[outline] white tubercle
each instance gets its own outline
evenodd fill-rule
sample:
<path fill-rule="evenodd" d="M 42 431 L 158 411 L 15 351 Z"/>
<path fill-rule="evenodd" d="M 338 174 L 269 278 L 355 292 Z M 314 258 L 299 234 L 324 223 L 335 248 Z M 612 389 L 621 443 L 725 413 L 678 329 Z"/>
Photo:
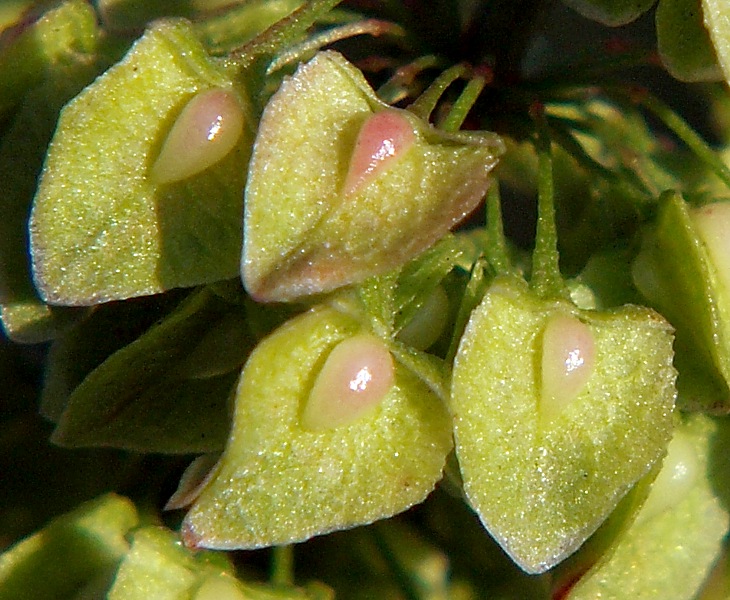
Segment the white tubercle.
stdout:
<path fill-rule="evenodd" d="M 568 404 L 574 400 L 582 391 L 595 368 L 596 351 L 593 335 L 589 327 L 577 318 L 567 314 L 555 314 L 549 318 L 543 332 L 542 346 L 540 416 L 543 422 L 548 423 L 558 416 Z"/>
<path fill-rule="evenodd" d="M 235 94 L 229 90 L 216 88 L 198 93 L 185 106 L 170 130 L 163 144 L 159 155 L 150 171 L 150 176 L 155 183 L 166 184 L 182 180 L 201 172 L 223 159 L 236 145 L 243 131 L 244 119 L 243 111 Z"/>
<path fill-rule="evenodd" d="M 194 600 L 245 600 L 250 597 L 241 588 L 234 578 L 226 574 L 220 574 L 210 575 L 197 590 L 194 596 Z"/>
<path fill-rule="evenodd" d="M 302 415 L 302 425 L 308 430 L 319 431 L 346 425 L 365 415 L 379 405 L 394 384 L 394 368 L 392 356 L 385 343 L 377 337 L 367 334 L 361 334 L 342 341 L 331 351 L 315 381 Z"/>
<path fill-rule="evenodd" d="M 449 314 L 449 299 L 442 285 L 438 285 L 432 292 L 411 320 L 398 334 L 397 339 L 402 342 L 420 350 L 425 350 L 436 342 L 446 326 Z"/>
<path fill-rule="evenodd" d="M 370 115 L 361 126 L 351 158 L 344 186 L 344 194 L 348 195 L 356 192 L 383 169 L 402 156 L 415 143 L 415 136 L 411 123 L 402 113 L 396 110 L 386 110 Z"/>
<path fill-rule="evenodd" d="M 730 202 L 717 202 L 693 210 L 690 214 L 696 230 L 707 250 L 718 277 L 726 292 L 730 294 Z"/>
<path fill-rule="evenodd" d="M 677 431 L 668 446 L 667 453 L 659 473 L 652 485 L 651 490 L 636 520 L 645 521 L 664 513 L 680 503 L 691 491 L 698 477 L 699 465 L 699 459 L 691 439 L 681 431 Z"/>

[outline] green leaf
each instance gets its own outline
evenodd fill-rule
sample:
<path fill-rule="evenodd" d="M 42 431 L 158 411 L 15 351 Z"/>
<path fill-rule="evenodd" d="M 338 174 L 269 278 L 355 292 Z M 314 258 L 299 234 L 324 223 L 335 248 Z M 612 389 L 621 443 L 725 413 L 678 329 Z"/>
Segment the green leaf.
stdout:
<path fill-rule="evenodd" d="M 670 191 L 662 198 L 656 223 L 645 231 L 640 251 L 633 264 L 632 271 L 634 282 L 645 298 L 671 322 L 676 329 L 675 360 L 679 372 L 678 383 L 680 405 L 686 408 L 725 412 L 730 411 L 730 393 L 728 389 L 730 378 L 730 293 L 726 283 L 727 265 L 713 259 L 706 243 L 702 240 L 692 216 L 694 212 L 679 194 Z M 713 217 L 713 223 L 721 225 L 727 221 Z M 718 205 L 711 204 L 700 210 L 706 210 Z"/>
<path fill-rule="evenodd" d="M 392 270 L 429 247 L 474 209 L 488 187 L 489 175 L 501 151 L 501 141 L 491 133 L 442 133 L 408 112 L 392 108 L 380 102 L 360 72 L 336 52 L 323 52 L 299 69 L 272 97 L 263 114 L 252 157 L 246 192 L 242 277 L 247 290 L 259 301 L 285 301 L 332 290 Z"/>
<path fill-rule="evenodd" d="M 47 46 L 62 42 L 53 36 L 59 36 L 67 46 L 63 59 L 54 60 L 25 82 L 28 88 L 12 90 L 24 94 L 17 97 L 17 106 L 0 143 L 0 187 L 3 191 L 3 218 L 0 222 L 0 298 L 2 325 L 7 335 L 17 342 L 36 343 L 53 338 L 74 320 L 74 313 L 49 307 L 41 302 L 33 285 L 28 254 L 28 215 L 47 147 L 55 129 L 59 110 L 67 102 L 96 76 L 105 57 L 97 53 L 97 35 L 94 12 L 85 2 L 69 2 L 48 13 L 30 27 L 29 31 L 43 34 L 41 38 Z M 33 60 L 28 56 L 27 68 Z"/>
<path fill-rule="evenodd" d="M 53 71 L 78 62 L 80 57 L 94 54 L 99 40 L 99 33 L 95 12 L 88 2 L 81 0 L 69 0 L 44 14 L 30 25 L 22 24 L 22 32 L 7 45 L 3 47 L 0 53 L 0 116 L 6 117 L 8 112 L 20 102 L 26 92 L 40 83 Z"/>
<path fill-rule="evenodd" d="M 43 298 L 51 304 L 84 305 L 142 295 L 234 277 L 238 271 L 241 243 L 242 198 L 253 125 L 248 114 L 246 92 L 220 65 L 209 58 L 185 21 L 158 21 L 132 48 L 126 57 L 80 94 L 63 111 L 47 156 L 31 216 L 31 247 L 36 283 Z M 149 173 L 178 115 L 197 93 L 217 87 L 236 97 L 244 118 L 243 132 L 234 149 L 218 163 L 200 173 L 167 185 L 155 184 Z M 188 149 L 184 146 L 173 150 L 184 154 Z"/>
<path fill-rule="evenodd" d="M 653 6 L 656 0 L 563 0 L 563 3 L 575 10 L 585 17 L 599 22 L 612 27 L 624 25 L 633 21 L 639 17 Z"/>
<path fill-rule="evenodd" d="M 650 600 L 659 597 L 669 600 L 693 598 L 721 552 L 730 521 L 727 507 L 717 490 L 719 482 L 727 480 L 727 473 L 718 472 L 713 465 L 715 449 L 728 443 L 727 427 L 701 415 L 689 416 L 677 429 L 660 472 L 643 507 L 632 525 L 621 537 L 611 554 L 586 573 L 566 597 L 572 600 L 592 599 L 600 596 L 606 600 L 630 598 Z"/>
<path fill-rule="evenodd" d="M 388 517 L 424 500 L 440 478 L 445 459 L 452 445 L 449 419 L 443 403 L 414 373 L 394 360 L 395 383 L 371 410 L 348 423 L 327 427 L 325 414 L 317 430 L 307 429 L 301 420 L 315 384 L 323 378 L 328 359 L 340 345 L 365 332 L 357 319 L 321 305 L 287 323 L 260 343 L 247 362 L 236 395 L 236 411 L 228 445 L 212 477 L 184 519 L 183 536 L 188 545 L 222 549 L 253 548 L 288 543 Z M 343 382 L 332 381 L 334 387 Z"/>
<path fill-rule="evenodd" d="M 135 341 L 112 355 L 86 377 L 70 396 L 53 435 L 53 441 L 64 446 L 110 446 L 146 452 L 193 453 L 220 450 L 224 445 L 228 430 L 229 398 L 242 364 L 252 344 L 241 307 L 230 305 L 205 289 L 194 293 L 174 312 Z"/>
<path fill-rule="evenodd" d="M 519 566 L 529 573 L 543 573 L 576 550 L 604 521 L 627 491 L 662 457 L 671 434 L 675 372 L 672 366 L 671 328 L 659 315 L 646 309 L 628 306 L 609 313 L 581 311 L 565 301 L 540 301 L 527 291 L 525 281 L 498 277 L 469 321 L 454 363 L 451 399 L 457 453 L 466 495 L 487 529 Z"/>
<path fill-rule="evenodd" d="M 88 586 L 95 590 L 100 579 L 103 584 L 110 579 L 117 564 L 128 550 L 128 544 L 124 536 L 138 524 L 137 512 L 129 500 L 113 494 L 109 494 L 84 504 L 71 512 L 56 518 L 45 528 L 15 545 L 0 556 L 0 599 L 7 600 L 22 598 L 71 598 L 80 593 Z"/>
<path fill-rule="evenodd" d="M 723 73 L 718 64 L 717 55 L 704 19 L 702 0 L 661 0 L 658 5 L 656 15 L 657 45 L 663 63 L 671 75 L 682 81 L 718 81 L 723 79 Z"/>
<path fill-rule="evenodd" d="M 145 297 L 121 303 L 111 303 L 88 309 L 73 309 L 81 312 L 77 321 L 54 340 L 50 347 L 46 360 L 41 399 L 40 414 L 57 423 L 72 393 L 88 375 L 114 353 L 133 342 L 157 321 L 163 319 L 185 297 L 180 293 L 170 293 L 165 295 Z"/>

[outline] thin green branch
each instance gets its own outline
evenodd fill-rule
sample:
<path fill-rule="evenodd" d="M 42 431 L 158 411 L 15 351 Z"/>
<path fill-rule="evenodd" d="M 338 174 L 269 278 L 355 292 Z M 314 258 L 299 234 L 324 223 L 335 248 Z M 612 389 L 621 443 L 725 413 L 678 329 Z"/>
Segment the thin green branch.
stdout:
<path fill-rule="evenodd" d="M 655 96 L 643 90 L 628 97 L 624 92 L 613 92 L 617 97 L 625 102 L 629 100 L 643 107 L 656 117 L 680 139 L 684 142 L 691 151 L 730 188 L 730 169 L 720 156 L 680 115 Z"/>
<path fill-rule="evenodd" d="M 500 192 L 499 191 L 499 182 L 495 181 L 491 185 L 487 195 L 486 205 L 487 213 L 487 230 L 488 238 L 485 253 L 490 264 L 496 273 L 501 274 L 509 272 L 511 268 L 506 240 L 504 233 L 502 216 Z"/>
<path fill-rule="evenodd" d="M 405 65 L 399 67 L 391 77 L 377 90 L 377 94 L 380 99 L 389 104 L 393 104 L 407 98 L 411 93 L 410 88 L 418 75 L 424 71 L 441 65 L 442 60 L 434 55 L 424 55 Z"/>
<path fill-rule="evenodd" d="M 285 545 L 281 546 L 276 546 L 272 548 L 272 557 L 270 581 L 274 586 L 289 587 L 294 585 L 294 554 L 292 545 Z"/>
<path fill-rule="evenodd" d="M 567 127 L 562 119 L 546 116 L 546 120 L 552 141 L 558 144 L 575 159 L 578 164 L 590 174 L 600 178 L 618 189 L 624 190 L 624 193 L 630 196 L 638 196 L 648 200 L 653 195 L 633 171 L 622 171 L 626 177 L 622 177 L 599 162 L 590 155 Z"/>
<path fill-rule="evenodd" d="M 414 583 L 411 575 L 395 554 L 384 537 L 380 532 L 377 526 L 371 529 L 374 541 L 379 551 L 389 568 L 394 579 L 404 596 L 408 600 L 423 600 L 422 597 Z"/>
<path fill-rule="evenodd" d="M 486 80 L 480 76 L 476 76 L 469 81 L 460 95 L 454 103 L 446 117 L 440 125 L 441 129 L 450 132 L 458 131 L 484 88 L 486 84 Z"/>
<path fill-rule="evenodd" d="M 323 47 L 338 41 L 360 35 L 370 35 L 376 37 L 386 34 L 405 38 L 406 32 L 402 27 L 392 22 L 375 19 L 368 19 L 346 24 L 329 29 L 313 36 L 301 43 L 289 48 L 275 58 L 268 67 L 266 72 L 267 76 L 284 66 L 318 50 Z"/>
<path fill-rule="evenodd" d="M 442 72 L 417 100 L 416 100 L 407 108 L 415 115 L 427 121 L 446 90 L 454 81 L 464 76 L 467 71 L 466 65 L 462 64 L 457 64 Z"/>
<path fill-rule="evenodd" d="M 239 70 L 243 70 L 251 66 L 257 58 L 267 54 L 274 55 L 282 49 L 298 41 L 311 26 L 321 17 L 326 14 L 333 8 L 342 2 L 342 0 L 312 0 L 296 10 L 287 17 L 277 22 L 238 50 L 230 57 L 229 62 L 236 65 Z"/>

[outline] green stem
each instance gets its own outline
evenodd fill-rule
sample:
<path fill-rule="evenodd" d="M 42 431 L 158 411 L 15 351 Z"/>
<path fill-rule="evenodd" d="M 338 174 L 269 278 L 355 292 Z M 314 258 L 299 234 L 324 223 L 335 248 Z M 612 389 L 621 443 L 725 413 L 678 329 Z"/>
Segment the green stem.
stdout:
<path fill-rule="evenodd" d="M 460 95 L 454 103 L 445 119 L 443 121 L 440 126 L 444 131 L 451 132 L 458 131 L 487 83 L 481 75 L 473 78 L 469 81 Z"/>
<path fill-rule="evenodd" d="M 630 101 L 643 107 L 664 123 L 664 125 L 686 144 L 689 149 L 703 162 L 730 188 L 730 169 L 721 158 L 691 126 L 671 108 L 649 92 L 643 90 L 628 97 L 622 90 L 613 90 L 613 94 L 622 102 Z"/>
<path fill-rule="evenodd" d="M 499 182 L 495 181 L 490 187 L 487 196 L 486 204 L 487 212 L 487 228 L 488 240 L 485 253 L 490 264 L 497 274 L 502 274 L 507 273 L 510 269 L 510 263 L 506 240 L 504 235 L 501 205 L 501 200 L 499 190 Z"/>
<path fill-rule="evenodd" d="M 276 586 L 286 587 L 290 587 L 294 585 L 294 554 L 292 545 L 285 545 L 272 547 L 271 583 Z"/>
<path fill-rule="evenodd" d="M 427 121 L 447 88 L 455 81 L 464 75 L 467 71 L 467 67 L 462 64 L 457 64 L 442 72 L 426 90 L 407 108 L 415 115 Z"/>
<path fill-rule="evenodd" d="M 284 66 L 324 47 L 338 41 L 360 35 L 369 35 L 376 37 L 386 34 L 403 37 L 407 34 L 403 28 L 392 22 L 375 19 L 367 19 L 335 27 L 312 36 L 300 44 L 286 50 L 275 58 L 267 68 L 266 74 L 269 75 Z"/>
<path fill-rule="evenodd" d="M 287 17 L 277 22 L 234 53 L 229 60 L 241 71 L 251 66 L 261 55 L 273 55 L 300 39 L 311 26 L 322 16 L 339 4 L 343 0 L 312 0 L 296 10 Z"/>
<path fill-rule="evenodd" d="M 537 134 L 535 145 L 538 156 L 538 215 L 535 248 L 533 254 L 533 262 L 532 275 L 530 284 L 533 290 L 542 298 L 559 297 L 567 297 L 567 291 L 560 272 L 557 244 L 557 231 L 555 219 L 554 194 L 553 165 L 551 142 L 545 121 L 542 112 L 535 113 L 535 121 L 537 125 Z"/>
<path fill-rule="evenodd" d="M 395 72 L 377 91 L 378 97 L 383 101 L 389 104 L 394 104 L 407 98 L 411 93 L 410 89 L 417 76 L 425 70 L 437 67 L 443 62 L 434 55 L 426 55 L 398 68 Z"/>
<path fill-rule="evenodd" d="M 546 121 L 549 126 L 552 139 L 574 158 L 579 165 L 585 169 L 588 173 L 604 180 L 611 185 L 621 190 L 629 197 L 634 197 L 638 196 L 646 200 L 650 200 L 652 195 L 635 175 L 634 171 L 624 172 L 625 177 L 621 177 L 615 172 L 607 168 L 592 157 L 576 139 L 572 132 L 566 127 L 561 119 L 546 117 Z"/>

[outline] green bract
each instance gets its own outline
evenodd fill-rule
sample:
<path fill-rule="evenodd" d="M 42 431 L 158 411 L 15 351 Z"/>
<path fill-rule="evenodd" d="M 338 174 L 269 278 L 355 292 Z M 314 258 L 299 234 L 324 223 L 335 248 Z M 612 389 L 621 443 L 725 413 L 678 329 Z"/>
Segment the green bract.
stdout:
<path fill-rule="evenodd" d="M 259 344 L 246 364 L 237 390 L 235 414 L 227 447 L 213 475 L 183 521 L 183 536 L 188 545 L 222 549 L 263 547 L 303 540 L 315 535 L 388 517 L 424 500 L 441 476 L 442 467 L 452 444 L 449 417 L 442 400 L 427 385 L 394 357 L 395 383 L 374 409 L 344 425 L 334 421 L 332 427 L 312 430 L 302 421 L 309 394 L 328 356 L 338 344 L 362 332 L 359 320 L 322 305 L 290 321 Z"/>
<path fill-rule="evenodd" d="M 0 55 L 0 116 L 6 117 L 8 112 L 20 101 L 25 92 L 56 72 L 73 65 L 81 55 L 95 53 L 99 33 L 94 12 L 89 3 L 81 0 L 69 0 L 50 10 L 35 22 L 26 27 L 8 44 L 4 46 Z"/>
<path fill-rule="evenodd" d="M 644 234 L 641 249 L 633 265 L 633 276 L 636 286 L 655 308 L 665 315 L 676 329 L 675 360 L 679 371 L 678 382 L 680 406 L 726 413 L 730 404 L 728 385 L 730 378 L 730 292 L 724 282 L 722 272 L 727 273 L 727 264 L 719 264 L 712 258 L 706 243 L 702 240 L 692 216 L 692 209 L 678 193 L 668 193 L 662 198 L 656 224 Z"/>
<path fill-rule="evenodd" d="M 183 547 L 175 535 L 168 530 L 160 527 L 144 527 L 134 532 L 131 542 L 131 547 L 120 566 L 108 596 L 109 600 L 131 600 L 155 598 L 164 598 L 172 600 L 197 598 L 194 592 L 208 580 L 222 577 L 230 581 L 235 589 L 244 587 L 233 576 L 233 567 L 224 555 L 207 552 L 193 554 Z M 230 600 L 239 600 L 235 595 Z M 220 600 L 229 600 L 223 596 Z"/>
<path fill-rule="evenodd" d="M 672 428 L 675 371 L 672 366 L 672 329 L 659 315 L 643 308 L 630 306 L 604 313 L 579 310 L 567 302 L 540 300 L 527 291 L 525 282 L 512 278 L 498 278 L 472 315 L 460 344 L 454 367 L 451 399 L 457 455 L 467 497 L 489 532 L 525 571 L 535 574 L 549 569 L 578 548 L 595 531 L 629 489 L 663 456 Z M 552 365 L 566 369 L 563 385 L 567 395 L 557 409 L 546 396 L 549 362 L 544 354 L 555 346 L 544 339 L 554 318 L 573 318 L 585 324 L 596 348 L 593 368 L 579 389 L 570 391 L 570 371 L 589 361 L 581 340 L 567 343 L 568 354 Z"/>
<path fill-rule="evenodd" d="M 252 131 L 245 90 L 216 62 L 208 56 L 185 20 L 158 21 L 133 47 L 126 57 L 66 106 L 49 149 L 31 216 L 31 247 L 36 283 L 43 298 L 51 304 L 82 305 L 137 296 L 234 277 L 237 273 L 241 242 L 242 196 Z M 199 174 L 170 184 L 155 184 L 149 172 L 179 114 L 195 93 L 218 87 L 236 96 L 244 115 L 243 132 L 233 150 L 213 166 Z M 186 146 L 178 144 L 176 151 L 184 154 Z"/>
<path fill-rule="evenodd" d="M 300 67 L 292 78 L 285 81 L 266 107 L 259 126 L 246 187 L 242 276 L 247 291 L 260 301 L 286 301 L 331 290 L 398 267 L 433 244 L 474 209 L 489 185 L 489 174 L 502 150 L 501 141 L 493 134 L 475 132 L 450 134 L 437 130 L 408 111 L 393 109 L 379 100 L 360 72 L 338 53 L 324 52 Z"/>

